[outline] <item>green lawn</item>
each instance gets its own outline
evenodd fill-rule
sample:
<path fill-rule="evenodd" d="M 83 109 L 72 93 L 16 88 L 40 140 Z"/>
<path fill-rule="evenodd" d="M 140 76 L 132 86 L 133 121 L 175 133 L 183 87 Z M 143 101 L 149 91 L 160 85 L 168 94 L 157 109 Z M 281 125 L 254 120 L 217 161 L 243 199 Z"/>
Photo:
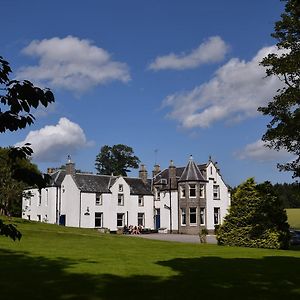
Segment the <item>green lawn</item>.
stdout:
<path fill-rule="evenodd" d="M 242 299 L 300 299 L 300 251 L 287 251 L 226 247 L 211 245 L 189 244 L 146 240 L 135 237 L 99 234 L 92 230 L 68 228 L 17 220 L 19 228 L 23 234 L 21 242 L 14 242 L 7 238 L 0 236 L 0 283 L 1 299 L 87 299 L 91 300 L 102 299 L 134 300 L 161 299 Z"/>
<path fill-rule="evenodd" d="M 291 227 L 296 229 L 300 229 L 300 208 L 294 208 L 290 209 L 286 209 L 288 217 L 288 221 Z"/>

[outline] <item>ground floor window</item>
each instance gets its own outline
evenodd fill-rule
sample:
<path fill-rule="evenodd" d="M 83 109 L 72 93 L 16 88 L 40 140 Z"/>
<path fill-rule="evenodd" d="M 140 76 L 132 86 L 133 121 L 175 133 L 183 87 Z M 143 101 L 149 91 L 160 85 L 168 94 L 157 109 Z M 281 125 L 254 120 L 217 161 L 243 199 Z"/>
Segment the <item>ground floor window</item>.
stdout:
<path fill-rule="evenodd" d="M 214 225 L 219 225 L 220 223 L 220 208 L 216 208 L 215 206 L 214 211 Z"/>
<path fill-rule="evenodd" d="M 186 208 L 181 208 L 181 225 L 186 225 Z"/>
<path fill-rule="evenodd" d="M 99 228 L 103 227 L 103 213 L 101 212 L 95 212 L 95 227 L 101 227 Z"/>
<path fill-rule="evenodd" d="M 193 208 L 192 206 L 190 209 L 190 225 L 193 225 L 197 224 L 197 214 L 196 216 L 197 212 L 197 208 L 195 207 Z"/>
<path fill-rule="evenodd" d="M 145 222 L 145 214 L 143 213 L 138 213 L 138 226 L 143 226 L 144 228 Z"/>
<path fill-rule="evenodd" d="M 117 227 L 124 227 L 125 219 L 125 214 L 123 213 L 117 213 Z"/>
<path fill-rule="evenodd" d="M 200 208 L 200 225 L 205 225 L 205 208 Z"/>
<path fill-rule="evenodd" d="M 37 215 L 38 222 L 39 221 L 41 221 L 41 215 Z"/>

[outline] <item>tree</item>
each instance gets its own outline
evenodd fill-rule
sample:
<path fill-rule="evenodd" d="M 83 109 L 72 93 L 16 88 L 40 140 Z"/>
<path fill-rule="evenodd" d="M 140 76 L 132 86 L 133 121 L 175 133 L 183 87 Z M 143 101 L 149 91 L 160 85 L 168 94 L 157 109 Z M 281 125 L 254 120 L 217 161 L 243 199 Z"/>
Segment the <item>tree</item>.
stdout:
<path fill-rule="evenodd" d="M 217 234 L 218 244 L 224 245 L 250 247 L 265 248 L 286 249 L 289 245 L 289 226 L 287 222 L 287 216 L 278 197 L 274 194 L 272 185 L 268 182 L 257 185 L 252 177 L 239 186 L 232 195 L 232 201 L 229 213 L 224 219 L 224 223 L 219 227 Z"/>
<path fill-rule="evenodd" d="M 106 145 L 101 148 L 100 153 L 96 156 L 95 167 L 97 171 L 97 174 L 108 175 L 112 174 L 117 175 L 127 176 L 127 173 L 131 171 L 127 168 L 138 168 L 140 161 L 138 157 L 134 155 L 133 149 L 126 145 L 120 144 L 115 145 L 111 146 Z"/>
<path fill-rule="evenodd" d="M 9 63 L 0 56 L 0 132 L 13 131 L 25 128 L 30 125 L 33 124 L 35 119 L 31 112 L 41 105 L 47 107 L 49 103 L 54 102 L 54 94 L 48 89 L 42 89 L 34 85 L 28 80 L 21 81 L 9 79 L 12 72 Z M 33 152 L 30 145 L 26 144 L 22 147 L 13 147 L 9 150 L 8 157 L 12 160 L 11 169 L 12 175 L 14 179 L 26 182 L 35 183 L 40 187 L 46 184 L 48 178 L 46 178 L 32 170 L 20 167 L 16 162 L 19 159 L 26 158 L 30 156 Z M 0 235 L 8 236 L 15 240 L 21 238 L 21 234 L 13 224 L 5 224 L 1 219 L 0 226 Z"/>
<path fill-rule="evenodd" d="M 0 148 L 0 214 L 12 216 L 21 216 L 22 203 L 22 198 L 24 189 L 29 185 L 33 185 L 37 182 L 33 181 L 30 181 L 30 177 L 26 178 L 26 182 L 21 179 L 15 179 L 19 176 L 15 172 L 20 173 L 35 174 L 35 178 L 36 177 L 42 176 L 38 169 L 36 165 L 32 164 L 27 158 L 21 158 L 13 159 L 9 156 L 10 152 L 10 148 Z"/>
<path fill-rule="evenodd" d="M 300 0 L 282 0 L 286 2 L 285 11 L 281 16 L 281 20 L 275 23 L 275 31 L 271 36 L 278 40 L 277 47 L 281 54 L 270 54 L 262 60 L 261 65 L 267 68 L 266 71 L 267 76 L 279 76 L 284 85 L 281 89 L 277 90 L 277 94 L 273 98 L 266 107 L 261 107 L 257 109 L 265 115 L 269 115 L 272 118 L 262 139 L 266 142 L 268 146 L 277 150 L 284 149 L 296 156 L 294 160 L 285 164 L 277 164 L 280 170 L 293 172 L 293 178 L 300 177 Z"/>

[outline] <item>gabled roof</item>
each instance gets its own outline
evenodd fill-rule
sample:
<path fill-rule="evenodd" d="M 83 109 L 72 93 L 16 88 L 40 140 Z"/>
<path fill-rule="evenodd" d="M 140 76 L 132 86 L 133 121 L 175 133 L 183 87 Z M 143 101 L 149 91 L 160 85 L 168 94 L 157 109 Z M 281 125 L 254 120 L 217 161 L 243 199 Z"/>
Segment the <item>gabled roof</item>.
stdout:
<path fill-rule="evenodd" d="M 206 181 L 203 176 L 197 165 L 195 163 L 192 157 L 191 157 L 181 176 L 178 181 L 178 182 L 195 181 Z"/>
<path fill-rule="evenodd" d="M 61 169 L 58 170 L 50 175 L 50 181 L 49 186 L 61 186 L 63 180 L 64 180 L 66 173 L 66 171 Z"/>

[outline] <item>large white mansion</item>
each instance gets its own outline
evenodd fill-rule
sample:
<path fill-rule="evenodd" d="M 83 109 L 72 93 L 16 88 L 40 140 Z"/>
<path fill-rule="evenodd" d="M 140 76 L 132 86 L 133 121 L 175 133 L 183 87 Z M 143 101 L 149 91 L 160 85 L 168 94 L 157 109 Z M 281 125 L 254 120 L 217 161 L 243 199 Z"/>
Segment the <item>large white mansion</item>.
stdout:
<path fill-rule="evenodd" d="M 61 225 L 86 228 L 107 228 L 114 231 L 125 226 L 136 226 L 141 225 L 146 228 L 153 229 L 165 228 L 169 232 L 195 234 L 199 233 L 200 229 L 205 228 L 212 233 L 216 225 L 220 224 L 226 214 L 230 204 L 230 194 L 227 186 L 223 180 L 217 165 L 210 160 L 205 164 L 197 165 L 191 157 L 186 167 L 175 167 L 172 160 L 168 169 L 160 170 L 159 166 L 155 165 L 150 179 L 144 165 L 140 165 L 139 178 L 134 178 L 118 176 L 97 175 L 85 173 L 76 173 L 75 164 L 69 160 L 65 169 L 51 170 L 51 184 L 40 191 L 36 189 L 27 189 L 31 197 L 24 197 L 22 205 L 22 218 Z"/>

